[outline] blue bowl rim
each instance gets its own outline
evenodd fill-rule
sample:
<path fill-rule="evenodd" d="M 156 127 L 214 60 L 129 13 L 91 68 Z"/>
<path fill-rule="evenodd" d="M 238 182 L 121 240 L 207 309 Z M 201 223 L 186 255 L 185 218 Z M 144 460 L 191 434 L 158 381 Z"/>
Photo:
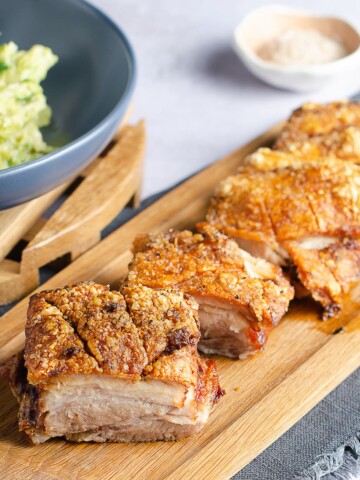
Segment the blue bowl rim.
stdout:
<path fill-rule="evenodd" d="M 63 152 L 69 152 L 85 143 L 89 138 L 93 136 L 95 132 L 106 128 L 107 124 L 112 122 L 117 116 L 118 111 L 122 109 L 124 104 L 128 103 L 134 90 L 137 77 L 137 65 L 134 51 L 128 38 L 124 32 L 111 18 L 98 8 L 85 0 L 69 0 L 75 3 L 82 4 L 91 11 L 91 10 L 101 17 L 116 33 L 121 39 L 125 46 L 127 55 L 129 62 L 129 77 L 123 94 L 114 107 L 104 118 L 91 129 L 82 135 L 54 151 L 40 157 L 18 165 L 8 167 L 0 171 L 0 177 L 13 176 L 11 175 L 20 170 L 24 171 L 32 169 L 35 165 L 48 163 L 62 156 Z"/>

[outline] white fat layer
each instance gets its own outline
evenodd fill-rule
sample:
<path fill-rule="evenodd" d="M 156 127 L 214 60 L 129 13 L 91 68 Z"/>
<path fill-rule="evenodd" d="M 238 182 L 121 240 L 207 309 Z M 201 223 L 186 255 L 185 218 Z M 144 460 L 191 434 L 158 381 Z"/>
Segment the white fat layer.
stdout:
<path fill-rule="evenodd" d="M 315 237 L 308 237 L 301 239 L 303 240 L 296 241 L 298 245 L 305 250 L 322 250 L 339 241 L 338 238 L 334 237 L 317 236 Z"/>
<path fill-rule="evenodd" d="M 188 390 L 185 400 L 183 408 L 171 408 L 163 418 L 172 423 L 187 424 L 193 424 L 198 418 L 198 412 L 196 406 L 196 398 L 195 400 L 196 393 L 196 389 L 192 388 Z"/>
<path fill-rule="evenodd" d="M 280 266 L 286 266 L 289 260 L 289 256 L 287 252 L 279 245 L 275 248 L 268 243 L 264 241 L 259 241 L 248 239 L 240 238 L 236 238 L 236 242 L 238 243 L 239 247 L 245 250 L 259 261 L 259 259 L 262 259 L 273 264 Z M 257 267 L 259 274 L 258 276 L 265 278 L 273 278 L 274 275 L 273 270 L 269 270 L 272 266 L 265 262 Z"/>
<path fill-rule="evenodd" d="M 228 356 L 232 358 L 244 358 L 252 352 L 253 348 L 249 342 L 248 330 L 251 325 L 249 321 L 240 311 L 237 307 L 228 303 L 215 300 L 211 298 L 196 296 L 195 298 L 200 305 L 199 314 L 202 334 L 198 349 L 207 354 L 216 354 Z"/>
<path fill-rule="evenodd" d="M 253 256 L 279 266 L 287 266 L 290 262 L 290 257 L 284 248 L 280 244 L 275 248 L 265 242 L 239 238 L 235 238 L 239 246 Z M 316 236 L 312 237 L 306 237 L 297 241 L 298 245 L 305 250 L 322 250 L 339 241 L 337 237 Z M 263 266 L 260 264 L 256 266 L 251 265 L 249 269 L 246 264 L 249 275 L 251 275 L 252 269 L 257 276 L 265 278 L 268 274 L 268 278 L 271 278 L 271 273 L 268 265 L 265 261 Z"/>
<path fill-rule="evenodd" d="M 68 396 L 75 392 L 90 392 L 90 394 L 100 392 L 109 395 L 121 395 L 122 399 L 138 397 L 147 402 L 162 404 L 170 404 L 176 406 L 182 406 L 184 401 L 186 390 L 184 386 L 176 383 L 162 381 L 155 379 L 150 379 L 134 382 L 128 379 L 103 375 L 80 375 L 67 376 L 55 382 L 49 390 L 49 395 L 44 395 L 44 407 L 50 410 L 54 408 L 59 400 L 62 400 L 65 395 Z"/>

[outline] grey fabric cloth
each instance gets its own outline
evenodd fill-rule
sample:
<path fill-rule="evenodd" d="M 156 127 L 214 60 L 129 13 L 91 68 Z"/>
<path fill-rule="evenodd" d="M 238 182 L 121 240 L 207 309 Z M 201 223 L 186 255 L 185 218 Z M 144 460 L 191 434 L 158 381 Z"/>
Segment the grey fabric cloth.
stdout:
<path fill-rule="evenodd" d="M 360 478 L 360 376 L 360 369 L 358 369 L 294 426 L 239 473 L 234 476 L 232 480 L 317 480 L 321 478 L 325 480 L 347 480 Z"/>
<path fill-rule="evenodd" d="M 357 444 L 355 434 L 360 431 L 360 368 L 290 430 L 233 478 L 235 480 L 317 480 L 321 478 L 325 480 L 351 480 L 360 478 L 360 432 Z M 102 233 L 102 239 L 115 230 L 135 215 L 158 199 L 167 192 L 163 192 L 146 199 L 138 209 L 126 207 Z M 41 270 L 41 282 L 44 282 L 56 273 L 52 268 L 46 268 Z M 12 305 L 0 307 L 0 315 L 6 312 Z M 352 448 L 344 448 L 345 440 Z M 326 471 L 332 471 L 336 473 L 327 475 Z M 56 205 L 60 205 L 64 199 L 63 197 Z M 329 453 L 317 460 L 317 457 Z M 310 468 L 317 461 L 318 465 Z M 51 209 L 48 215 L 57 207 Z"/>

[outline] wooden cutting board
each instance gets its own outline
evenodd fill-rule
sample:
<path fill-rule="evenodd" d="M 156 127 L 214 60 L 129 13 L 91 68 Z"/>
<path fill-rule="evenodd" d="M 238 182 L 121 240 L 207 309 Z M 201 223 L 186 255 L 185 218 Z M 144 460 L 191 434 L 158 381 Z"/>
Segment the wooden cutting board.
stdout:
<path fill-rule="evenodd" d="M 29 447 L 17 429 L 16 419 L 17 405 L 6 385 L 0 386 L 0 476 L 2 480 L 32 479 L 107 480 L 147 480 L 228 479 L 258 455 L 296 422 L 360 365 L 360 315 L 357 311 L 360 294 L 360 288 L 353 290 L 340 320 L 323 323 L 319 319 L 319 308 L 311 301 L 294 302 L 286 316 L 271 335 L 265 351 L 245 361 L 236 361 L 216 357 L 222 385 L 227 393 L 213 413 L 206 428 L 196 437 L 177 443 L 121 444 L 71 444 L 60 441 L 52 441 L 37 447 Z M 42 288 L 58 287 L 70 282 L 89 279 L 117 286 L 119 278 L 124 275 L 131 256 L 129 249 L 136 234 L 151 231 L 156 232 L 172 227 L 181 228 L 193 226 L 196 221 L 203 219 L 210 196 L 219 181 L 234 171 L 246 155 L 261 146 L 270 144 L 279 128 L 274 128 L 222 160 L 182 184 L 97 245 L 45 284 Z M 0 362 L 22 347 L 27 299 L 25 299 L 0 319 Z M 345 327 L 343 333 L 334 334 L 340 325 Z"/>

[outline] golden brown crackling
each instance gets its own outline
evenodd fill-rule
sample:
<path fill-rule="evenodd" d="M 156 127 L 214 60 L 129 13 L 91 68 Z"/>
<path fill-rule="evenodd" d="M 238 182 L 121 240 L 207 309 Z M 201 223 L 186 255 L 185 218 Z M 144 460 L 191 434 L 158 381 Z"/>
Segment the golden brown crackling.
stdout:
<path fill-rule="evenodd" d="M 319 227 L 319 234 L 338 236 L 354 236 L 356 237 L 360 235 L 360 166 L 351 163 L 347 163 L 337 160 L 331 160 L 317 168 L 305 170 L 304 181 L 306 187 L 306 193 L 311 205 L 312 209 L 315 213 Z"/>
<path fill-rule="evenodd" d="M 286 248 L 297 268 L 297 273 L 301 282 L 311 293 L 314 299 L 320 302 L 325 308 L 334 304 L 339 304 L 342 294 L 341 287 L 332 273 L 327 263 L 321 255 L 321 250 L 305 250 L 295 242 L 286 242 Z"/>
<path fill-rule="evenodd" d="M 26 336 L 25 349 L 24 355 L 26 368 L 28 369 L 28 378 L 29 382 L 35 385 L 43 384 L 53 377 L 79 372 L 88 374 L 101 372 L 98 364 L 94 358 L 86 353 L 82 342 L 69 322 L 64 319 L 60 311 L 54 306 L 47 303 L 40 293 L 31 297 L 28 312 L 28 318 L 25 331 Z"/>
<path fill-rule="evenodd" d="M 219 184 L 211 201 L 207 216 L 207 221 L 221 229 L 226 225 L 226 234 L 237 236 L 253 240 L 262 241 L 266 240 L 272 244 L 277 244 L 276 237 L 270 217 L 268 213 L 264 199 L 265 192 L 263 183 L 261 182 L 262 174 L 253 169 L 249 175 L 235 175 L 227 178 Z"/>
<path fill-rule="evenodd" d="M 334 157 L 347 161 L 360 162 L 360 108 L 358 103 L 342 102 L 333 102 L 328 104 L 322 105 L 311 103 L 306 104 L 293 112 L 277 139 L 274 145 L 274 149 L 289 152 L 295 155 L 316 157 L 325 162 L 325 157 Z"/>
<path fill-rule="evenodd" d="M 71 285 L 62 289 L 42 292 L 31 297 L 26 328 L 27 342 L 25 352 L 26 365 L 29 371 L 29 381 L 35 383 L 61 374 L 80 373 L 106 373 L 112 375 L 139 376 L 147 361 L 146 354 L 136 329 L 127 312 L 123 297 L 117 292 L 111 292 L 108 287 L 89 282 Z"/>
<path fill-rule="evenodd" d="M 244 192 L 241 191 L 241 185 L 247 185 L 241 180 L 246 177 L 249 185 L 254 183 L 258 186 L 253 190 L 249 188 L 246 192 L 246 201 L 250 205 L 259 201 L 258 195 L 261 195 L 272 223 L 276 240 L 280 242 L 316 235 L 343 236 L 360 236 L 360 166 L 329 158 L 326 162 L 319 162 L 315 159 L 305 162 L 291 164 L 292 158 L 290 154 L 282 154 L 282 166 L 275 169 L 275 162 L 270 161 L 271 151 L 257 153 L 266 159 L 262 161 L 254 161 L 241 168 L 237 174 L 226 179 L 213 197 L 207 218 L 215 225 L 230 234 L 244 238 L 243 232 L 248 230 L 253 234 L 252 226 L 257 223 L 261 224 L 262 218 L 260 213 L 255 222 L 248 224 L 243 211 L 247 212 L 248 206 L 243 203 Z M 274 240 L 272 233 L 267 240 L 270 245 Z M 288 166 L 283 158 L 287 155 L 289 159 Z M 259 234 L 265 234 L 265 230 L 261 229 Z M 233 229 L 234 224 L 237 228 Z"/>
<path fill-rule="evenodd" d="M 180 291 L 174 290 L 155 290 L 146 287 L 133 284 L 126 284 L 120 289 L 127 303 L 130 316 L 137 328 L 147 354 L 149 364 L 153 362 L 163 353 L 167 354 L 188 345 L 196 345 L 200 338 L 200 328 L 198 318 L 198 304 L 191 298 Z"/>
<path fill-rule="evenodd" d="M 189 346 L 196 347 L 199 337 L 198 308 L 196 302 L 179 291 L 154 291 L 143 286 L 124 286 L 124 292 L 128 304 L 119 292 L 109 290 L 108 286 L 99 285 L 92 282 L 83 282 L 59 289 L 41 292 L 31 297 L 29 307 L 26 327 L 25 358 L 25 365 L 28 370 L 28 379 L 31 384 L 44 388 L 64 375 L 75 374 L 105 374 L 130 378 L 134 380 L 155 370 L 157 376 L 161 376 L 161 371 L 165 372 L 167 381 L 173 371 L 175 376 L 174 381 L 182 382 L 179 369 L 186 368 L 175 365 L 179 358 L 168 354 Z M 161 355 L 170 357 L 164 360 L 167 369 L 154 365 L 161 360 Z M 184 377 L 183 381 L 187 384 L 190 378 Z"/>
<path fill-rule="evenodd" d="M 245 317 L 246 317 L 256 324 L 261 324 L 276 325 L 284 314 L 290 301 L 293 297 L 293 291 L 285 277 L 281 277 L 275 281 L 256 278 L 242 278 L 236 270 L 228 270 L 210 273 L 206 272 L 200 277 L 195 276 L 190 281 L 183 283 L 180 287 L 196 297 L 210 297 L 219 301 L 228 302 L 238 307 Z"/>
<path fill-rule="evenodd" d="M 185 345 L 196 345 L 199 339 L 199 330 L 197 304 L 180 292 L 153 291 L 144 287 L 127 287 L 126 292 L 130 312 L 134 317 L 134 322 L 126 310 L 125 300 L 119 292 L 111 292 L 108 287 L 88 282 L 71 285 L 62 289 L 52 290 L 39 293 L 31 297 L 29 306 L 26 332 L 25 360 L 29 382 L 35 385 L 44 385 L 58 377 L 71 374 L 105 374 L 119 376 L 128 376 L 135 379 L 141 375 L 146 365 L 151 364 L 159 355 L 181 348 Z"/>
<path fill-rule="evenodd" d="M 279 267 L 266 263 L 268 270 L 268 278 L 252 278 L 247 269 L 246 262 L 254 259 L 240 249 L 235 241 L 222 234 L 211 225 L 205 223 L 197 225 L 201 233 L 194 233 L 187 231 L 171 231 L 156 235 L 142 236 L 134 242 L 135 256 L 129 267 L 128 282 L 145 285 L 154 288 L 162 288 L 172 286 L 176 286 L 187 293 L 198 297 L 209 296 L 218 300 L 231 303 L 239 308 L 253 322 L 277 323 L 286 310 L 289 302 L 293 296 L 292 288 Z"/>
<path fill-rule="evenodd" d="M 216 273 L 223 269 L 237 271 L 241 280 L 249 277 L 246 267 L 246 261 L 249 255 L 240 249 L 235 241 L 222 233 L 214 226 L 206 222 L 197 224 L 197 232 L 172 230 L 156 235 L 141 235 L 134 240 L 134 251 L 135 255 L 129 267 L 129 280 L 135 279 L 138 283 L 156 288 L 181 284 L 194 277 L 206 273 Z M 268 264 L 272 279 L 282 275 L 280 267 Z"/>
<path fill-rule="evenodd" d="M 305 140 L 316 135 L 324 135 L 336 130 L 340 130 L 345 127 L 350 126 L 360 127 L 360 104 L 356 102 L 341 101 L 343 102 L 333 102 L 326 104 L 307 103 L 293 112 L 279 136 L 275 144 L 276 148 L 281 148 L 284 142 L 295 140 Z"/>
<path fill-rule="evenodd" d="M 147 378 L 162 379 L 160 380 L 172 382 L 180 383 L 188 387 L 196 385 L 198 373 L 198 353 L 195 345 L 189 345 L 174 351 L 168 355 L 162 355 L 154 362 L 145 367 L 144 372 Z"/>
<path fill-rule="evenodd" d="M 296 265 L 299 278 L 305 287 L 312 292 L 313 297 L 325 307 L 325 311 L 324 318 L 331 316 L 340 309 L 343 297 L 350 289 L 352 283 L 358 279 L 360 274 L 360 241 L 345 238 L 334 243 L 328 247 L 321 250 L 304 249 L 296 242 L 290 242 L 286 243 L 286 248 L 290 254 L 295 265 Z"/>
<path fill-rule="evenodd" d="M 298 231 L 297 238 L 303 237 L 303 227 L 310 233 L 341 235 L 358 235 L 359 207 L 360 170 L 359 166 L 343 162 L 333 158 L 328 158 L 321 161 L 317 158 L 298 156 L 284 152 L 277 152 L 263 147 L 246 159 L 247 168 L 239 169 L 239 173 L 253 167 L 258 171 L 265 172 L 266 178 L 270 178 L 273 173 L 275 180 L 272 188 L 280 190 L 280 195 L 277 190 L 273 191 L 264 188 L 264 195 L 267 190 L 266 203 L 275 228 L 281 235 L 281 240 L 291 238 L 292 227 Z M 276 217 L 273 211 L 274 205 L 278 213 Z M 267 187 L 271 187 L 269 179 Z M 287 231 L 287 223 L 291 224 Z"/>
<path fill-rule="evenodd" d="M 274 147 L 276 150 L 280 150 L 301 157 L 316 157 L 325 161 L 327 157 L 338 158 L 347 161 L 352 161 L 356 163 L 360 163 L 360 127 L 351 126 L 347 126 L 324 134 L 318 134 L 304 138 L 303 134 L 296 134 L 296 132 L 289 137 L 286 132 L 282 133 Z"/>
<path fill-rule="evenodd" d="M 300 178 L 288 167 L 281 170 L 260 170 L 249 165 L 243 168 L 236 174 L 224 180 L 215 193 L 208 212 L 207 220 L 230 235 L 247 239 L 263 241 L 276 248 L 279 242 L 295 233 L 297 235 L 306 235 L 310 229 L 314 231 L 317 227 L 316 221 L 309 207 L 309 203 L 303 194 L 301 204 L 296 197 L 296 190 L 303 192 L 300 186 Z M 248 213 L 252 206 L 263 203 L 263 208 L 252 211 L 251 222 L 248 221 Z"/>

